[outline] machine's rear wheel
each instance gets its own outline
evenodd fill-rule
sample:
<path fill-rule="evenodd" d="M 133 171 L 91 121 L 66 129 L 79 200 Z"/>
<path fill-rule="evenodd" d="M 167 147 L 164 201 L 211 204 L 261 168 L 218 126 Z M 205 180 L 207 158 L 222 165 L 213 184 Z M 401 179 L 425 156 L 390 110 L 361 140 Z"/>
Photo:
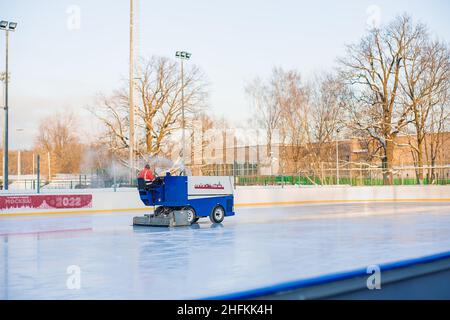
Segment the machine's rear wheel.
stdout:
<path fill-rule="evenodd" d="M 225 216 L 225 212 L 222 206 L 218 205 L 212 211 L 209 217 L 212 223 L 220 223 L 223 221 Z"/>
<path fill-rule="evenodd" d="M 185 207 L 182 209 L 188 213 L 188 220 L 189 224 L 193 224 L 193 223 L 197 222 L 198 218 L 196 215 L 195 210 L 191 207 Z"/>

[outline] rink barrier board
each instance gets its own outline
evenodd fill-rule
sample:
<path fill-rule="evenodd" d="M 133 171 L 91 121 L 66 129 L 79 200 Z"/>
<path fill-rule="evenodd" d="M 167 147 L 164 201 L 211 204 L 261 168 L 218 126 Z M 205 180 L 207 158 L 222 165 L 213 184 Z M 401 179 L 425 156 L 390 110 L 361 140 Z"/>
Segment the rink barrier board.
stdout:
<path fill-rule="evenodd" d="M 204 298 L 206 300 L 274 299 L 292 300 L 317 299 L 395 299 L 450 299 L 450 251 L 442 253 L 378 265 L 380 271 L 381 289 L 368 289 L 367 280 L 372 274 L 365 268 L 325 275 L 293 281 L 286 282 L 259 288 Z"/>
<path fill-rule="evenodd" d="M 273 202 L 251 203 L 236 203 L 234 207 L 261 207 L 284 206 L 302 205 L 325 204 L 338 204 L 361 203 L 416 203 L 414 202 L 443 203 L 450 202 L 450 198 L 439 198 L 437 199 L 376 199 L 354 200 L 310 200 Z M 109 213 L 134 212 L 138 212 L 153 211 L 153 208 L 149 207 L 142 208 L 96 209 L 67 210 L 61 209 L 58 211 L 44 211 L 40 212 L 36 211 L 30 212 L 24 212 L 0 213 L 0 217 L 37 216 L 59 215 L 82 214 Z"/>

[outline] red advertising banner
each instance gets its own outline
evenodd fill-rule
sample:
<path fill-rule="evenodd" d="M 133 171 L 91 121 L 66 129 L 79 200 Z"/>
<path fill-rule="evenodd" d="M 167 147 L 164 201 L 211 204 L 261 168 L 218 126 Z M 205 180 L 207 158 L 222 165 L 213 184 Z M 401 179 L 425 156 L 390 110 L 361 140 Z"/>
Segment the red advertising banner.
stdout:
<path fill-rule="evenodd" d="M 0 210 L 3 210 L 19 208 L 48 209 L 64 209 L 87 208 L 92 208 L 92 194 L 84 194 L 72 195 L 68 194 L 66 195 L 31 195 L 9 196 L 0 196 Z"/>

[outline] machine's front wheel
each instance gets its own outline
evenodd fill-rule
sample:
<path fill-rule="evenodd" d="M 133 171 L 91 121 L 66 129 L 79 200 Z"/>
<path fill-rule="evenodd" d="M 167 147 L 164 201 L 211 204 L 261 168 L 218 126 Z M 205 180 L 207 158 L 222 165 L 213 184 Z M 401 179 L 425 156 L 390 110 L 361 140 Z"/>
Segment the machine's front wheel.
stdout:
<path fill-rule="evenodd" d="M 195 210 L 191 207 L 186 207 L 182 209 L 187 212 L 188 216 L 188 223 L 191 224 L 196 223 L 198 219 L 196 215 Z"/>
<path fill-rule="evenodd" d="M 160 207 L 157 207 L 154 211 L 153 215 L 155 216 L 159 216 L 163 214 L 166 214 L 170 212 L 170 209 L 163 206 L 158 206 Z"/>
<path fill-rule="evenodd" d="M 225 212 L 222 206 L 218 205 L 212 211 L 209 217 L 212 223 L 220 223 L 223 221 L 225 216 Z"/>

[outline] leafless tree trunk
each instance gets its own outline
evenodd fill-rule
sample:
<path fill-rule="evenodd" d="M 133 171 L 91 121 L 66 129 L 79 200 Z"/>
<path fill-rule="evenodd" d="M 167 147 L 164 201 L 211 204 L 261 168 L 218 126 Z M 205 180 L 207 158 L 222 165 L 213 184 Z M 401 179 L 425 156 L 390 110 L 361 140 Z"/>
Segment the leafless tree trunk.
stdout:
<path fill-rule="evenodd" d="M 64 114 L 59 113 L 45 118 L 40 122 L 38 135 L 35 142 L 35 151 L 42 154 L 42 159 L 47 159 L 47 154 L 50 153 L 52 171 L 56 173 L 77 173 L 79 172 L 83 154 L 83 147 L 77 134 L 78 128 L 76 120 L 73 114 Z M 49 163 L 43 163 L 43 168 L 47 168 Z"/>
<path fill-rule="evenodd" d="M 310 88 L 302 84 L 300 73 L 294 70 L 285 71 L 279 68 L 272 81 L 274 84 L 274 96 L 280 109 L 280 115 L 279 128 L 282 128 L 281 133 L 284 145 L 283 152 L 285 153 L 283 157 L 285 160 L 280 163 L 283 171 L 291 171 L 288 173 L 294 173 L 299 171 L 300 160 L 305 157 L 306 149 L 310 140 L 309 123 L 310 114 L 309 109 Z"/>
<path fill-rule="evenodd" d="M 136 126 L 136 133 L 137 145 L 136 152 L 139 157 L 151 157 L 157 155 L 165 155 L 170 152 L 173 145 L 170 140 L 174 132 L 181 128 L 181 114 L 182 108 L 181 93 L 184 89 L 184 103 L 187 123 L 195 118 L 198 113 L 205 108 L 207 95 L 205 77 L 197 66 L 185 67 L 184 74 L 184 87 L 182 87 L 181 76 L 178 63 L 174 60 L 162 57 L 152 57 L 148 60 L 142 58 L 136 69 L 136 85 L 139 97 L 135 107 L 137 117 Z M 90 109 L 106 127 L 105 141 L 115 153 L 125 159 L 129 145 L 128 136 L 129 128 L 127 103 L 128 99 L 127 88 L 124 87 L 109 97 L 102 97 L 98 107 Z"/>
<path fill-rule="evenodd" d="M 449 89 L 450 73 L 450 58 L 447 46 L 439 42 L 431 42 L 424 27 L 407 49 L 403 63 L 403 69 L 404 75 L 402 83 L 402 87 L 405 98 L 405 103 L 412 114 L 412 122 L 414 129 L 415 142 L 410 144 L 417 167 L 417 179 L 420 184 L 423 184 L 424 176 L 424 165 L 426 148 L 425 144 L 429 126 L 430 117 L 434 111 L 434 107 L 442 102 L 443 94 Z"/>
<path fill-rule="evenodd" d="M 272 132 L 278 130 L 282 144 L 280 151 L 282 160 L 280 164 L 282 173 L 311 175 L 318 177 L 322 184 L 325 183 L 325 170 L 328 163 L 335 159 L 335 145 L 333 141 L 336 137 L 337 130 L 342 120 L 342 102 L 344 85 L 335 77 L 329 74 L 318 77 L 314 83 L 305 86 L 302 82 L 300 73 L 294 70 L 284 70 L 280 68 L 275 68 L 269 81 L 265 84 L 257 78 L 247 89 L 253 100 L 257 119 L 267 131 L 268 141 L 270 145 Z"/>
<path fill-rule="evenodd" d="M 434 106 L 430 112 L 430 118 L 428 122 L 427 130 L 428 134 L 425 136 L 426 154 L 427 159 L 430 164 L 429 173 L 428 173 L 431 184 L 434 182 L 436 175 L 435 167 L 440 154 L 442 157 L 444 152 L 448 152 L 450 150 L 443 150 L 444 146 L 448 145 L 449 135 L 447 134 L 450 127 L 450 96 L 447 92 L 442 98 L 441 104 Z"/>
<path fill-rule="evenodd" d="M 353 89 L 356 103 L 350 105 L 349 111 L 352 119 L 351 125 L 354 130 L 365 131 L 380 144 L 383 175 L 385 184 L 392 184 L 393 180 L 392 169 L 395 139 L 400 132 L 408 123 L 408 109 L 397 100 L 401 86 L 401 71 L 405 55 L 412 41 L 422 33 L 423 25 L 414 25 L 409 16 L 402 16 L 397 18 L 386 27 L 379 29 L 372 29 L 358 44 L 348 46 L 347 57 L 339 60 L 342 68 L 342 76 Z"/>
<path fill-rule="evenodd" d="M 343 131 L 343 110 L 345 95 L 345 87 L 341 81 L 336 77 L 330 74 L 326 74 L 317 78 L 311 89 L 310 106 L 311 115 L 309 125 L 310 139 L 309 144 L 315 147 L 308 151 L 314 163 L 320 163 L 321 176 L 326 178 L 326 174 L 334 166 L 329 164 L 336 164 L 336 141 L 338 138 L 338 132 Z M 322 179 L 322 185 L 326 181 Z M 326 171 L 323 169 L 329 169 Z"/>
<path fill-rule="evenodd" d="M 250 98 L 257 125 L 266 131 L 267 155 L 272 152 L 271 148 L 273 140 L 274 131 L 279 129 L 279 125 L 281 110 L 277 96 L 277 83 L 280 70 L 275 68 L 272 73 L 272 78 L 267 82 L 265 82 L 259 78 L 254 79 L 251 83 L 247 85 L 245 89 L 247 94 Z"/>
<path fill-rule="evenodd" d="M 201 113 L 196 117 L 196 121 L 190 123 L 191 126 L 189 127 L 191 134 L 190 138 L 192 147 L 191 150 L 191 166 L 194 171 L 198 174 L 202 173 L 206 165 L 206 150 L 214 142 L 212 141 L 213 137 L 208 136 L 208 131 L 215 128 L 216 121 L 207 114 L 205 113 Z M 197 145 L 198 142 L 201 145 Z M 207 173 L 206 171 L 203 173 Z"/>

